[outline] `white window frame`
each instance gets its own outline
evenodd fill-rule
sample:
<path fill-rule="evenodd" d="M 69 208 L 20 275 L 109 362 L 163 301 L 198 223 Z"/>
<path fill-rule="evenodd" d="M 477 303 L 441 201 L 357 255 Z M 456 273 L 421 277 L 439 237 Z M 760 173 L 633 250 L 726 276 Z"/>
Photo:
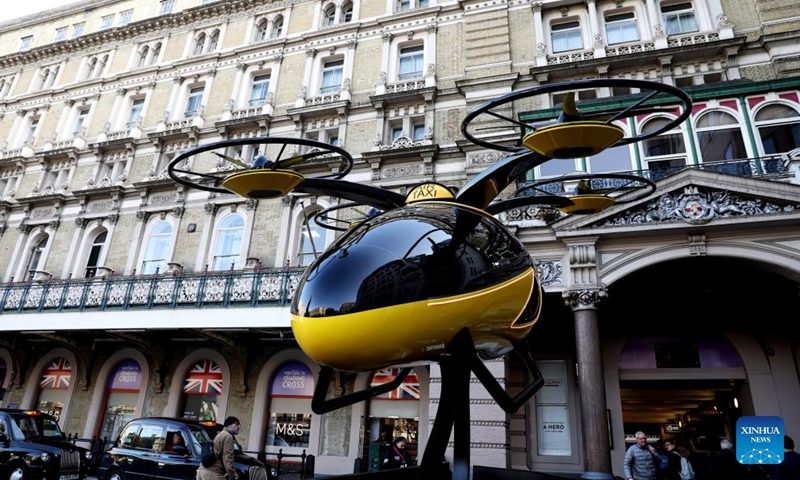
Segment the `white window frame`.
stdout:
<path fill-rule="evenodd" d="M 174 6 L 174 0 L 161 0 L 158 7 L 158 15 L 166 15 L 171 13 Z"/>
<path fill-rule="evenodd" d="M 105 228 L 94 228 L 89 231 L 85 232 L 84 239 L 85 244 L 81 251 L 80 261 L 75 265 L 83 265 L 83 278 L 92 278 L 96 276 L 97 267 L 104 266 L 107 253 L 109 249 L 110 237 L 110 232 Z M 96 246 L 99 247 L 99 254 L 95 265 L 90 266 L 88 263 L 92 256 L 92 252 Z M 101 234 L 105 234 L 106 236 L 103 242 L 98 245 L 97 239 Z M 91 277 L 89 274 L 92 268 Z"/>
<path fill-rule="evenodd" d="M 67 36 L 69 27 L 63 26 L 65 27 L 60 27 L 56 29 L 56 33 L 55 35 L 54 42 L 59 42 L 65 40 Z"/>
<path fill-rule="evenodd" d="M 641 37 L 641 33 L 639 29 L 638 19 L 635 11 L 630 10 L 624 11 L 607 11 L 604 15 L 605 30 L 606 40 L 609 45 L 616 44 L 632 43 L 640 41 Z M 624 38 L 612 41 L 612 36 L 609 29 L 618 29 L 622 33 L 630 31 L 626 28 L 630 25 L 633 25 L 633 30 L 635 33 L 635 38 Z"/>
<path fill-rule="evenodd" d="M 24 249 L 25 254 L 20 256 L 20 263 L 17 269 L 17 274 L 14 278 L 18 281 L 27 280 L 33 277 L 33 271 L 41 271 L 46 264 L 50 249 L 52 245 L 52 235 L 46 232 L 39 232 L 29 237 Z M 46 240 L 46 244 L 38 251 L 38 257 L 35 265 L 32 264 L 35 249 L 39 248 L 42 240 Z"/>
<path fill-rule="evenodd" d="M 423 8 L 430 6 L 431 1 L 427 0 L 398 0 L 396 6 L 396 12 L 402 12 L 409 11 L 414 9 Z"/>
<path fill-rule="evenodd" d="M 246 255 L 247 247 L 248 220 L 247 216 L 242 213 L 238 212 L 231 212 L 223 215 L 219 215 L 215 220 L 215 226 L 207 263 L 210 271 L 226 271 L 231 269 L 231 262 L 237 270 L 244 268 L 244 259 Z M 226 229 L 223 225 L 233 217 L 241 219 L 242 225 L 236 229 L 240 231 L 241 238 L 238 247 L 238 252 L 234 250 L 229 252 L 220 252 L 221 245 L 220 242 Z M 219 259 L 221 263 L 217 265 L 219 256 L 226 259 Z M 226 260 L 230 258 L 236 259 L 232 262 Z M 231 231 L 234 229 L 228 226 L 227 230 Z"/>
<path fill-rule="evenodd" d="M 716 131 L 738 130 L 743 145 L 745 158 L 749 158 L 754 156 L 756 152 L 751 152 L 749 144 L 746 140 L 748 138 L 746 132 L 743 130 L 744 124 L 738 112 L 729 109 L 709 106 L 710 107 L 694 115 L 694 133 L 698 154 L 698 163 L 710 163 L 725 162 L 740 159 L 738 158 L 713 160 L 706 160 L 703 154 L 700 138 L 701 134 Z M 733 124 L 728 124 L 709 127 L 699 127 L 699 123 L 707 114 L 722 113 L 733 118 L 737 122 Z"/>
<path fill-rule="evenodd" d="M 248 106 L 258 106 L 263 105 L 266 101 L 269 91 L 271 79 L 271 71 L 262 72 L 262 71 L 253 74 L 250 89 L 250 93 L 248 101 Z M 259 95 L 255 96 L 257 92 Z"/>
<path fill-rule="evenodd" d="M 398 45 L 397 78 L 398 82 L 402 82 L 424 78 L 425 70 L 425 45 L 420 43 L 411 45 Z M 416 62 L 420 62 L 419 69 L 404 71 L 404 60 L 412 59 L 416 68 Z"/>
<path fill-rule="evenodd" d="M 639 143 L 642 161 L 644 162 L 643 168 L 657 170 L 664 167 L 654 168 L 651 167 L 651 163 L 662 162 L 668 162 L 672 163 L 683 159 L 683 165 L 689 165 L 689 142 L 683 124 L 679 126 L 652 138 L 657 139 L 660 137 L 679 136 L 683 142 L 684 149 L 684 153 L 679 153 L 660 155 L 648 155 L 646 148 L 647 139 Z M 657 116 L 651 116 L 643 120 L 638 127 L 638 131 L 645 133 L 645 128 L 649 122 L 660 120 L 672 121 L 675 118 L 659 115 Z"/>
<path fill-rule="evenodd" d="M 203 100 L 205 93 L 205 84 L 197 86 L 189 87 L 187 94 L 186 105 L 183 115 L 185 119 L 194 117 L 203 104 Z"/>
<path fill-rule="evenodd" d="M 582 28 L 582 19 L 578 18 L 572 18 L 567 20 L 550 22 L 550 35 L 551 51 L 555 54 L 571 51 L 583 50 L 585 47 Z M 567 42 L 567 48 L 560 49 L 556 49 L 556 35 L 561 36 L 562 34 Z M 580 46 L 573 46 L 571 43 L 574 37 L 580 40 Z"/>
<path fill-rule="evenodd" d="M 698 13 L 694 1 L 680 1 L 676 2 L 664 2 L 660 5 L 661 17 L 663 24 L 664 30 L 667 35 L 681 35 L 696 32 L 698 32 L 700 27 L 698 19 Z M 690 14 L 694 23 L 694 29 L 680 29 L 676 31 L 669 31 L 667 17 L 677 17 L 679 25 L 681 22 L 681 15 Z M 676 10 L 665 13 L 663 8 L 671 8 L 683 5 L 688 5 L 691 7 L 680 10 Z"/>
<path fill-rule="evenodd" d="M 272 30 L 269 36 L 270 39 L 276 39 L 284 37 L 285 21 L 285 17 L 282 15 L 277 15 L 271 23 L 272 25 Z"/>
<path fill-rule="evenodd" d="M 1 171 L 0 172 L 0 199 L 2 199 L 11 196 L 12 192 L 15 193 L 18 187 L 19 182 L 22 176 L 22 171 L 18 168 L 7 168 Z"/>
<path fill-rule="evenodd" d="M 71 39 L 73 39 L 77 38 L 83 34 L 85 27 L 85 22 L 80 22 L 82 23 L 73 24 L 72 29 Z"/>
<path fill-rule="evenodd" d="M 33 42 L 33 35 L 29 35 L 27 36 L 21 37 L 20 42 L 20 46 L 19 51 L 21 52 L 29 51 Z"/>
<path fill-rule="evenodd" d="M 149 221 L 144 233 L 136 266 L 138 275 L 150 275 L 154 273 L 144 273 L 148 267 L 147 262 L 163 261 L 163 268 L 159 268 L 159 274 L 163 274 L 171 261 L 174 250 L 176 236 L 176 222 L 173 216 L 167 214 L 164 219 L 158 217 L 154 220 Z M 166 243 L 166 247 L 164 251 L 164 258 L 158 258 L 148 259 L 148 250 L 151 240 L 154 236 L 165 237 L 170 236 Z M 170 226 L 170 232 L 166 234 L 162 233 L 157 234 L 153 234 L 153 230 L 164 221 Z"/>
<path fill-rule="evenodd" d="M 321 64 L 322 68 L 321 68 L 319 84 L 319 93 L 322 95 L 340 93 L 344 77 L 345 58 L 341 57 L 334 58 L 324 59 Z M 338 70 L 339 74 L 339 81 L 335 83 L 335 79 L 326 81 L 326 79 L 333 77 Z"/>
<path fill-rule="evenodd" d="M 91 106 L 86 106 L 78 109 L 76 118 L 72 132 L 72 136 L 76 136 L 81 133 L 81 129 L 87 128 L 88 122 L 89 117 L 91 113 Z"/>
<path fill-rule="evenodd" d="M 138 124 L 140 118 L 144 119 L 143 118 L 146 101 L 146 96 L 142 95 L 130 97 L 130 104 L 128 110 L 128 116 L 126 124 L 126 128 L 132 128 Z"/>
<path fill-rule="evenodd" d="M 118 26 L 121 27 L 126 26 L 131 21 L 133 12 L 133 8 L 132 9 L 121 12 L 120 11 L 120 16 L 118 22 Z"/>
<path fill-rule="evenodd" d="M 776 106 L 786 107 L 800 113 L 800 110 L 796 104 L 779 101 L 767 101 L 757 107 L 752 114 L 754 131 L 754 135 L 758 140 L 759 156 L 775 155 L 779 155 L 787 152 L 779 152 L 771 154 L 766 154 L 763 140 L 760 133 L 760 128 L 767 127 L 787 125 L 800 124 L 800 116 L 796 117 L 786 117 L 777 119 L 765 120 L 756 120 L 759 113 L 763 110 Z"/>
<path fill-rule="evenodd" d="M 291 265 L 296 266 L 308 266 L 315 260 L 314 251 L 319 255 L 326 249 L 329 243 L 329 230 L 320 226 L 314 221 L 313 216 L 324 209 L 317 205 L 312 205 L 305 209 L 305 217 L 301 209 L 297 218 L 296 242 L 291 259 Z M 308 230 L 306 227 L 306 218 L 311 228 L 312 236 L 319 235 L 319 240 L 315 240 L 312 249 L 311 242 L 307 243 L 307 250 L 303 249 L 304 245 L 306 244 L 304 239 L 308 237 Z"/>
<path fill-rule="evenodd" d="M 101 18 L 101 24 L 99 29 L 101 30 L 105 30 L 111 28 L 112 28 L 114 22 L 115 16 L 115 14 L 109 14 L 111 15 L 106 15 L 102 17 Z"/>

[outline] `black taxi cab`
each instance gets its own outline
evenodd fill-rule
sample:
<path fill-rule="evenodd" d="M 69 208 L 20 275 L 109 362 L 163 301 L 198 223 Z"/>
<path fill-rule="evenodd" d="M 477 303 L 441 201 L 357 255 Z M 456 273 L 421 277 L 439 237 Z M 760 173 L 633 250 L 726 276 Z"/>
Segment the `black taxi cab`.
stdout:
<path fill-rule="evenodd" d="M 160 479 L 195 480 L 201 457 L 202 446 L 209 441 L 222 429 L 222 425 L 212 422 L 205 422 L 194 420 L 158 417 L 146 417 L 132 420 L 125 425 L 116 441 L 100 458 L 96 474 L 99 480 L 156 480 Z M 237 442 L 235 448 L 235 467 L 240 480 L 272 480 L 273 472 L 259 460 L 244 453 Z"/>
<path fill-rule="evenodd" d="M 4 480 L 82 480 L 89 472 L 92 457 L 91 450 L 74 445 L 62 432 L 55 417 L 39 411 L 29 411 L 14 409 L 0 409 L 0 477 Z"/>

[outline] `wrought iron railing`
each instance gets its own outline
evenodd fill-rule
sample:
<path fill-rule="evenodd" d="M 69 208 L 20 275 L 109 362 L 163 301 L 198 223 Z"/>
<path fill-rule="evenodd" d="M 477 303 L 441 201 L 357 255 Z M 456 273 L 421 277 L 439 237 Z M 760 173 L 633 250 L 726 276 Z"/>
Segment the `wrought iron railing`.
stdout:
<path fill-rule="evenodd" d="M 622 174 L 639 176 L 656 182 L 687 169 L 697 169 L 745 177 L 757 177 L 787 173 L 784 157 L 778 155 L 773 156 L 704 163 L 697 165 L 687 165 L 663 168 L 613 172 L 615 174 Z M 522 195 L 563 195 L 567 193 L 564 183 L 554 181 L 537 188 L 526 190 Z M 612 178 L 604 179 L 592 179 L 591 185 L 592 189 L 613 188 L 618 186 L 625 181 Z M 538 180 L 519 182 L 519 188 L 534 184 Z M 569 176 L 573 182 L 566 187 L 574 188 L 576 175 L 573 171 Z"/>
<path fill-rule="evenodd" d="M 293 269 L 218 272 L 197 274 L 158 275 L 56 280 L 39 283 L 27 282 L 0 285 L 0 314 L 45 312 L 180 308 L 200 308 L 204 306 L 224 307 L 235 306 L 283 306 L 291 301 L 303 270 Z"/>

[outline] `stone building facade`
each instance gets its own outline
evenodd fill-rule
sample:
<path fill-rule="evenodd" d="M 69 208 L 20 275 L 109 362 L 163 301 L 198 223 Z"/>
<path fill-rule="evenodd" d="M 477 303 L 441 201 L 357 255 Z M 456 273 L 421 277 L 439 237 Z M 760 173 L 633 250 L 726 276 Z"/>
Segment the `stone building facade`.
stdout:
<path fill-rule="evenodd" d="M 384 398 L 322 416 L 311 415 L 307 385 L 282 386 L 275 379 L 305 377 L 310 385 L 319 368 L 292 341 L 287 304 L 303 266 L 335 238 L 334 232 L 317 229 L 317 244 L 308 244 L 307 218 L 340 200 L 304 194 L 259 201 L 183 188 L 168 178 L 165 166 L 183 150 L 219 140 L 267 136 L 300 137 L 338 145 L 352 154 L 356 164 L 346 179 L 405 193 L 420 182 L 433 181 L 458 187 L 505 154 L 465 141 L 460 125 L 467 113 L 500 95 L 547 83 L 596 78 L 630 78 L 666 83 L 686 90 L 695 102 L 691 118 L 657 140 L 614 149 L 614 161 L 586 158 L 548 163 L 529 173 L 529 181 L 572 172 L 638 172 L 656 180 L 657 190 L 647 198 L 593 215 L 568 217 L 550 209 L 516 209 L 501 215 L 535 257 L 546 292 L 545 315 L 530 335 L 547 387 L 518 414 L 505 415 L 476 382 L 471 390 L 473 464 L 604 478 L 621 474 L 627 435 L 644 428 L 654 439 L 672 436 L 699 450 L 713 445 L 743 415 L 781 415 L 789 435 L 800 436 L 798 363 L 800 171 L 800 9 L 794 1 L 674 0 L 507 0 L 88 0 L 0 24 L 0 363 L 1 405 L 57 410 L 64 430 L 89 438 L 116 431 L 110 416 L 236 415 L 244 420 L 240 439 L 246 450 L 276 452 L 276 430 L 294 424 L 298 439 L 286 451 L 314 453 L 318 474 L 352 473 L 356 458 L 366 470 L 370 444 L 387 418 L 395 430 L 411 436 L 421 455 L 438 406 L 441 384 L 438 366 L 418 367 L 406 402 Z M 514 105 L 513 117 L 550 120 L 562 99 L 546 94 Z M 487 363 L 512 393 L 526 383 L 520 365 L 511 360 Z M 663 113 L 633 117 L 623 126 L 629 134 L 643 131 L 673 117 Z M 375 376 L 343 374 L 333 394 L 366 388 Z M 599 89 L 578 92 L 590 105 L 637 92 Z M 232 153 L 246 160 L 257 152 L 247 147 Z M 114 378 L 136 379 L 123 389 Z"/>

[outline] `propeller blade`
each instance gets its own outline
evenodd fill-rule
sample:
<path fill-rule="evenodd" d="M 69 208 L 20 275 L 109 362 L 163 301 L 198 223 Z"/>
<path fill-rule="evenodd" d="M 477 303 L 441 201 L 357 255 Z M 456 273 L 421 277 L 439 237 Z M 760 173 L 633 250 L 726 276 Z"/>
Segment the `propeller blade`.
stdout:
<path fill-rule="evenodd" d="M 581 115 L 577 108 L 575 100 L 575 92 L 566 92 L 562 105 L 562 110 L 566 115 L 575 116 Z"/>
<path fill-rule="evenodd" d="M 639 115 L 645 115 L 655 113 L 674 113 L 676 108 L 663 108 L 653 107 L 651 108 L 647 108 L 633 109 L 624 113 L 616 118 L 617 120 Z M 584 114 L 585 118 L 589 120 L 606 121 L 616 116 L 618 112 L 611 113 L 605 112 L 600 113 Z"/>
<path fill-rule="evenodd" d="M 299 155 L 282 160 L 278 161 L 276 167 L 279 168 L 284 168 L 289 167 L 301 162 L 307 158 L 303 155 Z"/>
<path fill-rule="evenodd" d="M 251 168 L 249 166 L 242 162 L 238 160 L 228 156 L 221 154 L 217 152 L 213 152 L 214 154 L 223 159 L 229 162 L 247 169 L 247 168 Z"/>

